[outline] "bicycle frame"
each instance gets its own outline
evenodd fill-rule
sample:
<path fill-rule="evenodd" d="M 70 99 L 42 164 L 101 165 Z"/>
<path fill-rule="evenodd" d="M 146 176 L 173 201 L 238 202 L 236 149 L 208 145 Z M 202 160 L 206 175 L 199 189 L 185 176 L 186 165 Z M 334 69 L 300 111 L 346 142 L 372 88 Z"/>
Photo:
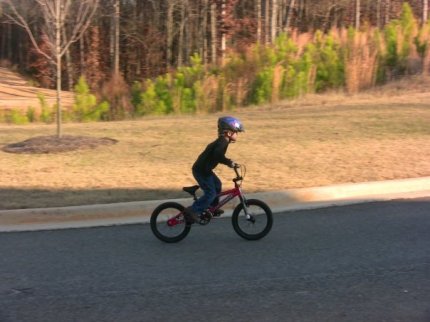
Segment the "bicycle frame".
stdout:
<path fill-rule="evenodd" d="M 236 183 L 236 187 L 232 189 L 228 190 L 222 192 L 217 195 L 217 198 L 221 198 L 220 199 L 219 203 L 215 206 L 209 207 L 208 211 L 209 210 L 212 213 L 221 208 L 236 197 L 239 197 L 241 203 L 245 205 L 246 204 L 245 202 L 246 200 L 243 193 L 238 185 Z M 247 215 L 247 210 L 244 206 L 245 212 Z"/>
<path fill-rule="evenodd" d="M 234 169 L 236 173 L 236 177 L 233 181 L 235 185 L 235 188 L 220 192 L 216 197 L 221 199 L 216 206 L 212 206 L 207 209 L 212 214 L 217 210 L 221 208 L 236 197 L 239 197 L 241 203 L 242 203 L 246 218 L 249 220 L 251 217 L 248 212 L 246 205 L 246 199 L 241 189 L 241 184 L 237 182 L 244 180 L 238 172 L 236 167 Z M 177 224 L 182 223 L 184 219 L 183 216 L 183 211 L 181 213 L 174 217 L 168 220 L 167 222 L 169 226 L 174 226 Z M 194 198 L 196 201 L 196 197 L 194 194 Z"/>

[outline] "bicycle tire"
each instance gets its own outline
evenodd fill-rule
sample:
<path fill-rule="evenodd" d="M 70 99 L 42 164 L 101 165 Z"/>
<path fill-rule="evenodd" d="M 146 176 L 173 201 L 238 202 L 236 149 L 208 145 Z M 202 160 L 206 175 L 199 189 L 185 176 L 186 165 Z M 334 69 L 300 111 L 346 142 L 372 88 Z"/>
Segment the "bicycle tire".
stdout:
<path fill-rule="evenodd" d="M 233 212 L 232 219 L 232 224 L 235 231 L 238 235 L 247 240 L 258 240 L 266 236 L 270 231 L 272 227 L 273 223 L 273 216 L 272 212 L 270 208 L 267 204 L 260 200 L 256 199 L 247 200 L 246 205 L 249 211 L 255 220 L 254 223 L 246 218 L 242 203 L 236 206 Z"/>
<path fill-rule="evenodd" d="M 181 204 L 174 202 L 166 202 L 156 207 L 151 216 L 150 221 L 151 230 L 156 237 L 161 240 L 168 243 L 172 243 L 179 242 L 187 236 L 191 229 L 191 225 L 185 221 L 181 214 L 185 208 Z M 178 216 L 180 214 L 178 221 L 175 225 L 169 225 L 168 221 Z"/>

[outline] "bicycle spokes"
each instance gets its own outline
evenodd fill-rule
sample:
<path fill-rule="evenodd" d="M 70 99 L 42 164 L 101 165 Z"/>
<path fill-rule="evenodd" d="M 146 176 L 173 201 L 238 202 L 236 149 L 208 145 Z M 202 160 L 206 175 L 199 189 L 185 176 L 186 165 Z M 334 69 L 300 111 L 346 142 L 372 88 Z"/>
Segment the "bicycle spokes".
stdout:
<path fill-rule="evenodd" d="M 232 218 L 233 227 L 238 234 L 242 237 L 249 240 L 256 240 L 265 236 L 270 230 L 273 222 L 271 209 L 263 202 L 255 199 L 251 199 L 246 202 L 239 204 L 234 211 Z"/>
<path fill-rule="evenodd" d="M 248 213 L 246 216 L 246 220 L 254 224 L 256 220 L 255 218 L 256 217 Z"/>

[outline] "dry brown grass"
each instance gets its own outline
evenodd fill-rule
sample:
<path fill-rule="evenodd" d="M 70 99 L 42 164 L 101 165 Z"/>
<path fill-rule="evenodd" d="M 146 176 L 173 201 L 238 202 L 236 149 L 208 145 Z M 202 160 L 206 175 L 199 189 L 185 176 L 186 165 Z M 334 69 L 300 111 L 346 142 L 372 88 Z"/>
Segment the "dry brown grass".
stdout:
<path fill-rule="evenodd" d="M 295 101 L 259 108 L 249 108 L 231 113 L 242 119 L 247 132 L 240 136 L 237 143 L 229 147 L 228 155 L 237 162 L 246 164 L 248 171 L 244 186 L 245 191 L 252 192 L 327 185 L 336 183 L 357 182 L 430 176 L 430 93 L 425 92 L 430 82 L 426 79 L 413 79 L 408 82 L 390 86 L 383 91 L 379 90 L 354 96 L 346 96 L 341 94 L 313 95 Z M 107 137 L 118 140 L 117 144 L 94 149 L 56 154 L 29 155 L 0 152 L 0 209 L 59 206 L 168 198 L 173 197 L 187 197 L 180 190 L 182 186 L 194 184 L 190 168 L 197 155 L 216 136 L 216 121 L 220 114 L 190 116 L 150 117 L 137 121 L 77 124 L 64 124 L 64 133 L 68 135 L 102 137 Z M 22 126 L 0 125 L 0 146 L 22 141 L 35 136 L 52 135 L 56 132 L 53 125 L 30 125 Z M 227 187 L 231 185 L 232 171 L 220 165 L 218 172 Z"/>
<path fill-rule="evenodd" d="M 27 81 L 17 73 L 14 72 L 9 69 L 0 67 L 0 109 L 20 109 L 25 112 L 30 107 L 39 110 L 40 108 L 40 102 L 38 98 L 38 94 L 43 95 L 47 103 L 51 108 L 56 102 L 56 91 L 54 90 L 47 89 L 30 86 Z M 72 92 L 62 91 L 62 102 L 64 107 L 70 107 L 73 103 L 73 96 Z"/>

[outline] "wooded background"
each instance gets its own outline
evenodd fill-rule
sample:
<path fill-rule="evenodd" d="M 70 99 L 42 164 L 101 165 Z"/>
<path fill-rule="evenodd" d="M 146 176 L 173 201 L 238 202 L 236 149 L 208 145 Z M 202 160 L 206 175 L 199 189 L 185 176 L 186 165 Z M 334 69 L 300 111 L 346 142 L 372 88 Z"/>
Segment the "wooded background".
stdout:
<path fill-rule="evenodd" d="M 57 88 L 57 100 L 55 106 L 48 106 L 40 96 L 40 108 L 29 106 L 25 114 L 21 111 L 2 111 L 0 121 L 16 123 L 57 121 L 57 136 L 62 136 L 61 123 L 65 120 L 78 121 L 117 120 L 153 114 L 185 113 L 227 111 L 239 106 L 259 105 L 301 96 L 307 93 L 340 90 L 352 93 L 408 75 L 430 74 L 430 41 L 429 0 L 189 0 L 79 0 L 0 0 L 0 66 L 13 68 L 28 75 L 38 87 Z M 62 108 L 61 89 L 74 91 L 75 102 L 72 107 Z"/>
<path fill-rule="evenodd" d="M 403 3 L 408 1 L 416 17 L 425 22 L 428 16 L 428 0 L 267 0 L 110 0 L 101 2 L 82 38 L 70 46 L 64 56 L 63 79 L 63 88 L 72 89 L 80 75 L 84 75 L 92 87 L 97 87 L 113 73 L 120 72 L 127 83 L 157 76 L 189 63 L 192 55 L 198 52 L 204 63 L 221 64 L 227 52 L 243 50 L 258 41 L 262 43 L 271 43 L 280 33 L 295 29 L 301 32 L 318 30 L 327 31 L 335 27 L 339 28 L 351 26 L 358 28 L 368 25 L 382 27 L 391 20 L 399 17 Z M 32 75 L 38 80 L 41 86 L 52 88 L 55 84 L 52 67 L 45 57 L 35 50 L 26 31 L 19 26 L 10 22 L 5 15 L 10 8 L 3 6 L 0 28 L 0 59 L 2 65 L 17 66 L 20 70 Z M 28 22 L 38 32 L 34 35 L 42 49 L 49 50 L 44 43 L 45 30 L 41 18 L 43 14 L 36 4 L 39 0 L 12 0 Z M 75 4 L 70 10 L 80 10 Z"/>

